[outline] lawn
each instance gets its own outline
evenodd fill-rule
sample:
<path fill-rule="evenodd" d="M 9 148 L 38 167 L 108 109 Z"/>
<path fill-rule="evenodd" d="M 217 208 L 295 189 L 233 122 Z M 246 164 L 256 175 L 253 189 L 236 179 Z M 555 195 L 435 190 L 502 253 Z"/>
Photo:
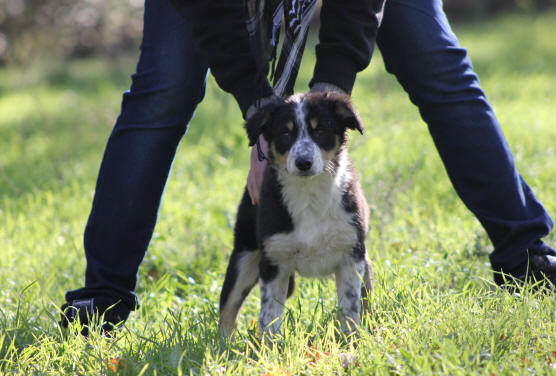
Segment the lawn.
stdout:
<path fill-rule="evenodd" d="M 300 278 L 295 295 L 288 301 L 281 338 L 273 348 L 259 344 L 253 322 L 257 319 L 259 296 L 257 291 L 248 298 L 239 321 L 239 332 L 232 342 L 220 338 L 217 329 L 217 301 L 231 245 L 234 216 L 248 170 L 249 150 L 236 103 L 209 79 L 207 94 L 178 150 L 151 245 L 142 265 L 137 290 L 142 304 L 113 339 L 94 333 L 87 339 L 59 330 L 56 321 L 65 290 L 82 286 L 84 270 L 82 236 L 106 139 L 119 112 L 121 93 L 128 88 L 137 56 L 69 61 L 42 60 L 24 67 L 0 68 L 0 374 L 20 375 L 97 374 L 193 375 L 222 374 L 278 375 L 301 374 L 477 374 L 556 374 L 556 298 L 525 290 L 516 295 L 493 287 L 487 255 L 492 249 L 482 228 L 455 195 L 423 122 L 394 78 L 386 73 L 377 52 L 369 69 L 360 75 L 352 97 L 366 124 L 366 136 L 353 135 L 349 146 L 371 209 L 371 230 L 366 244 L 374 264 L 377 283 L 372 299 L 373 313 L 365 319 L 358 343 L 345 342 L 336 332 L 334 282 Z M 556 114 L 556 45 L 554 41 L 555 11 L 542 14 L 511 14 L 480 23 L 455 25 L 460 41 L 467 48 L 514 153 L 518 167 L 550 213 L 556 214 Z M 298 90 L 304 91 L 311 75 L 313 60 L 311 44 L 298 81 Z M 355 360 L 344 370 L 341 354 L 349 354 Z M 553 234 L 546 241 L 556 244 Z"/>

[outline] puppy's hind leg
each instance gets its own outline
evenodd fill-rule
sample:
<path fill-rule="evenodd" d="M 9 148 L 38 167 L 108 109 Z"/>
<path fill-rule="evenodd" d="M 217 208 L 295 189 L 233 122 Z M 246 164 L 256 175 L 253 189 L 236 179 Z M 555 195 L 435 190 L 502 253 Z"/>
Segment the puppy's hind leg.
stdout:
<path fill-rule="evenodd" d="M 259 269 L 260 253 L 257 249 L 256 234 L 256 207 L 252 205 L 246 188 L 243 197 L 239 207 L 234 232 L 234 248 L 227 269 L 225 279 L 220 297 L 220 316 L 219 321 L 222 332 L 227 335 L 231 335 L 235 327 L 238 313 L 245 298 L 256 283 L 259 276 Z"/>
<path fill-rule="evenodd" d="M 234 250 L 231 257 L 227 270 L 225 279 L 220 297 L 220 317 L 219 322 L 221 331 L 228 336 L 232 334 L 236 324 L 238 314 L 244 300 L 258 280 L 259 270 L 260 252 L 257 250 L 246 250 L 238 251 Z"/>

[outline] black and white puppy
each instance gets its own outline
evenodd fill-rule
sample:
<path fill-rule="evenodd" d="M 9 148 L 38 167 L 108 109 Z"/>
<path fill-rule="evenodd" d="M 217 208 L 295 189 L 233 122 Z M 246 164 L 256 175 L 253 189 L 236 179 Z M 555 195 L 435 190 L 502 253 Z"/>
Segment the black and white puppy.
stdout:
<path fill-rule="evenodd" d="M 338 301 L 342 311 L 341 319 L 343 331 L 350 333 L 359 325 L 362 306 L 373 286 L 372 267 L 367 257 L 364 241 L 368 227 L 368 207 L 345 147 L 347 129 L 355 129 L 363 134 L 363 123 L 346 95 L 330 92 L 290 96 L 284 101 L 266 105 L 247 121 L 245 127 L 252 147 L 262 133 L 269 144 L 268 158 L 269 163 L 264 176 L 259 204 L 253 207 L 246 189 L 238 210 L 233 248 L 220 298 L 220 325 L 223 332 L 229 334 L 233 331 L 241 305 L 256 282 L 260 282 L 261 295 L 260 328 L 263 333 L 279 331 L 285 300 L 293 293 L 295 273 L 313 277 L 335 274 Z"/>

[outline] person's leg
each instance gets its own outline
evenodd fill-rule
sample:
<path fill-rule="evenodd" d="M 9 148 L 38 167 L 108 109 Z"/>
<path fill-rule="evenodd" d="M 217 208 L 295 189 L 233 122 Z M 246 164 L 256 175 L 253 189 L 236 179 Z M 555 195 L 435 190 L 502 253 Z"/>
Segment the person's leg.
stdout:
<path fill-rule="evenodd" d="M 553 222 L 515 167 L 513 157 L 495 116 L 481 88 L 465 49 L 461 48 L 444 14 L 441 0 L 389 0 L 385 7 L 383 22 L 379 31 L 377 43 L 382 53 L 387 71 L 395 75 L 419 110 L 426 123 L 456 191 L 465 204 L 477 217 L 487 232 L 494 246 L 494 251 L 489 257 L 494 270 L 517 273 L 527 265 L 529 251 L 548 249 L 540 239 L 552 230 Z M 496 282 L 502 282 L 497 275 Z"/>
<path fill-rule="evenodd" d="M 197 105 L 203 97 L 207 66 L 193 45 L 189 26 L 184 18 L 175 12 L 168 0 L 146 0 L 143 37 L 140 57 L 130 90 L 123 95 L 121 113 L 109 138 L 101 165 L 91 212 L 85 231 L 84 241 L 87 264 L 84 288 L 67 292 L 66 299 L 71 306 L 72 301 L 87 307 L 92 306 L 102 312 L 109 305 L 119 301 L 119 317 L 124 321 L 129 311 L 135 309 L 138 303 L 134 290 L 136 285 L 138 269 L 148 247 L 155 225 L 160 201 L 178 144 Z"/>

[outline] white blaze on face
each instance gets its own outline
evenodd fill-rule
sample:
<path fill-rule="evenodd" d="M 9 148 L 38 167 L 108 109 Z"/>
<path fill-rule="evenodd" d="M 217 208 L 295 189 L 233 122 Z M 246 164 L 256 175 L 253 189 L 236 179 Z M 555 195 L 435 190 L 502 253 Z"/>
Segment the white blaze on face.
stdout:
<path fill-rule="evenodd" d="M 325 164 L 319 147 L 309 135 L 305 104 L 301 101 L 297 101 L 295 108 L 295 122 L 298 128 L 298 132 L 297 137 L 290 149 L 286 164 L 286 171 L 293 175 L 299 175 L 312 176 L 321 174 L 324 170 Z M 311 161 L 311 167 L 307 170 L 300 170 L 297 165 L 298 161 Z"/>

